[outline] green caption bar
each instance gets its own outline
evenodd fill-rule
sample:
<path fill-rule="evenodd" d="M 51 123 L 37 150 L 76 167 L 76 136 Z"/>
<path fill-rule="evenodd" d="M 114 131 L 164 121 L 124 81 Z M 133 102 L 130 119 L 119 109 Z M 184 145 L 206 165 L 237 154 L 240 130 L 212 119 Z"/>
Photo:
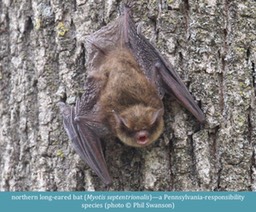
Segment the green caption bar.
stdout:
<path fill-rule="evenodd" d="M 94 211 L 94 212 L 106 210 L 111 211 L 162 211 L 204 211 L 217 211 L 232 210 L 232 212 L 239 211 L 256 211 L 256 193 L 252 192 L 1 192 L 0 197 L 1 211 L 21 211 L 26 210 L 26 212 L 35 211 L 39 212 L 42 211 L 46 212 L 57 211 L 65 212 L 66 211 Z"/>

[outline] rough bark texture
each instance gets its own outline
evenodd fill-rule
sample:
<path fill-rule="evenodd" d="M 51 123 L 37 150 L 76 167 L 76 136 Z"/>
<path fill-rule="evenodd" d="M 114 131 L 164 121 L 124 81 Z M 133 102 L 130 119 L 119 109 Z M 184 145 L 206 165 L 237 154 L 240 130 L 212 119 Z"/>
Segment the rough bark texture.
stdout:
<path fill-rule="evenodd" d="M 86 51 L 84 47 L 86 36 L 113 20 L 118 15 L 118 7 L 121 1 L 85 0 L 64 1 L 52 0 L 42 0 L 24 1 L 2 0 L 0 4 L 0 181 L 0 191 L 35 191 L 110 190 L 225 190 L 231 191 L 256 190 L 256 110 L 255 106 L 256 42 L 256 0 L 172 0 L 168 1 L 142 0 L 133 2 L 133 15 L 136 22 L 143 22 L 142 31 L 174 65 L 207 116 L 207 123 L 202 127 L 196 122 L 195 118 L 170 98 L 165 98 L 165 132 L 158 142 L 145 149 L 136 149 L 125 146 L 117 140 L 104 141 L 106 160 L 115 184 L 107 189 L 74 152 L 63 129 L 62 122 L 56 103 L 64 98 L 70 104 L 74 103 L 76 96 L 83 92 L 83 84 L 86 74 Z"/>

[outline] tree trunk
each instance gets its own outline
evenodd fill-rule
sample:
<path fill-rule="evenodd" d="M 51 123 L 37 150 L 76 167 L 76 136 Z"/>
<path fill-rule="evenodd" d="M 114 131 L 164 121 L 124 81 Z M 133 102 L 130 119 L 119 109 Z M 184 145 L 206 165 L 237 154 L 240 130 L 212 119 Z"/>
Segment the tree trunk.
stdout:
<path fill-rule="evenodd" d="M 142 32 L 173 64 L 206 115 L 207 123 L 201 127 L 193 116 L 179 105 L 176 101 L 168 97 L 164 98 L 165 110 L 165 132 L 155 144 L 144 149 L 137 149 L 126 146 L 116 139 L 103 141 L 104 151 L 109 170 L 114 182 L 112 186 L 106 188 L 99 179 L 79 157 L 74 151 L 63 128 L 62 119 L 56 104 L 64 99 L 71 104 L 75 102 L 75 97 L 83 92 L 83 85 L 86 73 L 86 51 L 84 44 L 87 36 L 117 17 L 120 1 L 86 0 L 65 1 L 49 0 L 22 1 L 2 0 L 0 4 L 0 164 L 0 191 L 62 191 L 85 190 L 190 190 L 194 191 L 203 190 L 229 191 L 256 190 L 256 108 L 255 104 L 256 82 L 255 78 L 256 50 L 256 0 L 189 0 L 159 1 L 147 0 L 133 1 L 132 12 L 136 23 L 143 22 Z"/>

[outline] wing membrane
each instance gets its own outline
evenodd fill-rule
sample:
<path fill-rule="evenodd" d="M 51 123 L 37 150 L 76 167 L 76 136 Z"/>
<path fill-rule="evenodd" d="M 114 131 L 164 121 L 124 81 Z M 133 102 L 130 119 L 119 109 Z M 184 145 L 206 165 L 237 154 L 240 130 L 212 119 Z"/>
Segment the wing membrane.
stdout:
<path fill-rule="evenodd" d="M 74 108 L 61 103 L 60 107 L 61 107 L 63 117 L 64 127 L 70 139 L 75 150 L 79 155 L 92 169 L 102 180 L 106 184 L 110 184 L 112 180 L 111 180 L 104 157 L 99 137 L 97 136 L 89 126 L 90 120 L 82 117 L 76 120 L 76 116 Z"/>

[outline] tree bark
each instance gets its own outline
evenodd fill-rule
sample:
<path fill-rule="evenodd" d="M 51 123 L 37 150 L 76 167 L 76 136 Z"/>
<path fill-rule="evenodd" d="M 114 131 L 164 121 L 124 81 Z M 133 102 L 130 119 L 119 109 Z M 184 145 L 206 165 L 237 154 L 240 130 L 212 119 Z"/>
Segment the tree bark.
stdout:
<path fill-rule="evenodd" d="M 0 168 L 0 191 L 63 191 L 86 190 L 144 190 L 229 191 L 256 190 L 256 110 L 255 106 L 256 80 L 256 0 L 180 0 L 166 1 L 142 0 L 134 2 L 132 7 L 134 21 L 143 23 L 142 28 L 143 33 L 173 64 L 206 115 L 207 123 L 201 127 L 192 115 L 184 109 L 174 100 L 168 97 L 164 98 L 165 110 L 165 132 L 155 144 L 144 149 L 137 149 L 126 146 L 116 139 L 103 141 L 104 150 L 108 167 L 115 183 L 107 189 L 73 150 L 63 127 L 57 104 L 61 99 L 72 104 L 77 96 L 83 92 L 83 85 L 86 74 L 86 51 L 84 44 L 87 36 L 116 18 L 120 1 L 115 0 L 103 1 L 79 0 L 69 1 L 45 0 L 23 1 L 1 0 L 0 5 Z"/>

